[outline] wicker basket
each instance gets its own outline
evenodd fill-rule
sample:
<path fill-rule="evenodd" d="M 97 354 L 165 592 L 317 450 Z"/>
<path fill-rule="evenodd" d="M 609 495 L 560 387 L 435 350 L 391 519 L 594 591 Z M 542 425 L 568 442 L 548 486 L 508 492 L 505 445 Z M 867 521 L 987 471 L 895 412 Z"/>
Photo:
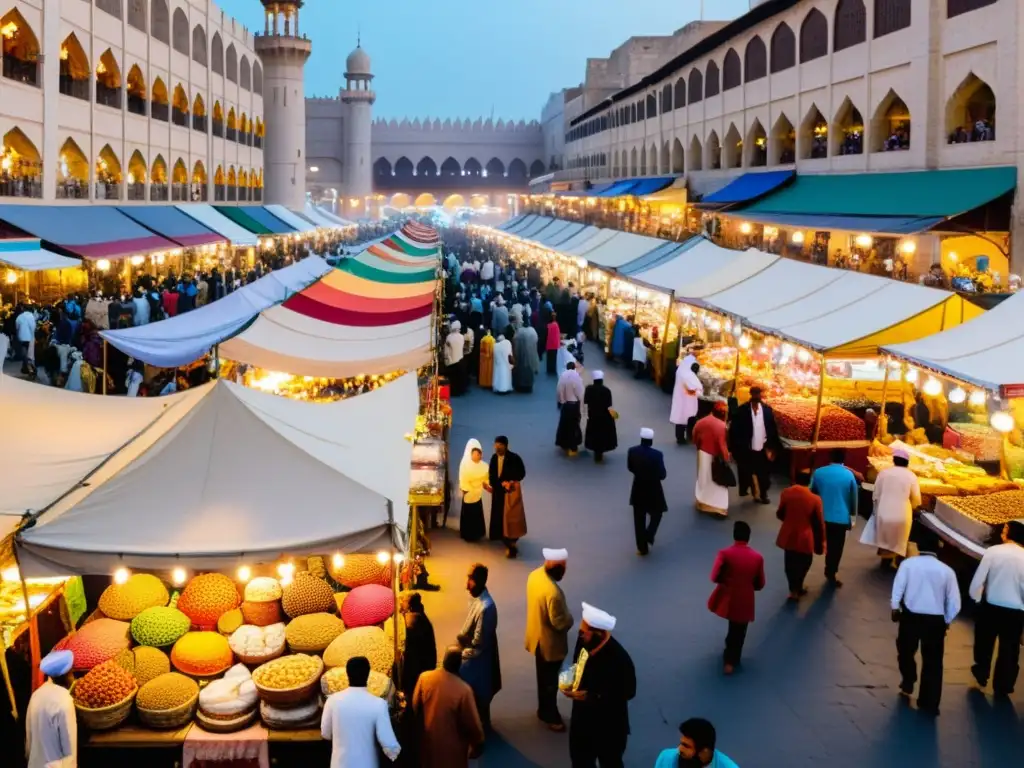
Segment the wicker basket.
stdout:
<path fill-rule="evenodd" d="M 167 710 L 149 710 L 136 706 L 140 721 L 145 725 L 155 729 L 174 729 L 182 727 L 193 719 L 198 705 L 198 692 L 187 702 L 175 708 Z"/>
<path fill-rule="evenodd" d="M 258 706 L 247 712 L 229 717 L 223 717 L 215 715 L 210 715 L 200 710 L 196 713 L 196 722 L 203 730 L 213 733 L 233 733 L 244 729 L 253 723 L 258 717 L 259 711 Z"/>
<path fill-rule="evenodd" d="M 261 655 L 245 655 L 235 652 L 235 656 L 238 661 L 250 667 L 256 667 L 280 657 L 284 654 L 287 647 L 287 643 L 282 643 L 281 647 L 274 651 Z"/>
<path fill-rule="evenodd" d="M 318 657 L 314 657 L 319 663 L 318 672 L 306 683 L 300 686 L 286 689 L 275 689 L 262 687 L 253 677 L 253 681 L 256 686 L 261 701 L 278 706 L 284 706 L 295 705 L 306 702 L 319 691 L 319 682 L 324 670 L 323 660 Z"/>
<path fill-rule="evenodd" d="M 137 685 L 129 695 L 122 701 L 110 706 L 101 708 L 92 708 L 84 707 L 75 700 L 75 707 L 78 717 L 84 725 L 93 730 L 108 730 L 116 727 L 122 723 L 128 718 L 138 691 Z M 77 680 L 70 688 L 72 697 Z"/>

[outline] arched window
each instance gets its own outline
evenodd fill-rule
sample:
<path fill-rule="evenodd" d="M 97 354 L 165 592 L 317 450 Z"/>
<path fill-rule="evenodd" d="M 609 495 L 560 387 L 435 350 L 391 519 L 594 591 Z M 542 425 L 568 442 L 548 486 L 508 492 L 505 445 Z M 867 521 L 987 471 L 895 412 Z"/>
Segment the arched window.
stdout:
<path fill-rule="evenodd" d="M 185 14 L 180 8 L 176 8 L 173 15 L 172 28 L 172 46 L 174 50 L 187 56 L 190 52 L 189 45 L 190 37 L 188 20 Z"/>
<path fill-rule="evenodd" d="M 127 200 L 133 200 L 144 201 L 146 182 L 148 174 L 146 162 L 142 154 L 139 150 L 135 150 L 130 157 L 128 166 L 127 189 Z"/>
<path fill-rule="evenodd" d="M 166 44 L 170 44 L 170 21 L 167 0 L 151 0 L 150 12 L 151 30 L 152 37 L 157 40 Z"/>
<path fill-rule="evenodd" d="M 237 84 L 237 58 L 235 48 L 232 42 L 228 47 L 226 52 L 225 69 L 225 75 L 228 80 Z"/>
<path fill-rule="evenodd" d="M 226 181 L 227 201 L 237 201 L 237 176 L 234 166 L 229 166 Z"/>
<path fill-rule="evenodd" d="M 207 40 L 205 32 L 201 25 L 196 25 L 192 32 L 192 60 L 201 65 L 206 66 L 208 62 L 207 45 Z"/>
<path fill-rule="evenodd" d="M 689 151 L 689 171 L 698 171 L 702 169 L 702 147 L 698 138 L 695 134 L 691 139 Z"/>
<path fill-rule="evenodd" d="M 947 17 L 950 18 L 994 4 L 999 0 L 947 0 Z"/>
<path fill-rule="evenodd" d="M 872 152 L 906 150 L 910 148 L 911 136 L 911 117 L 908 107 L 895 91 L 890 89 L 879 105 L 872 120 L 871 147 Z"/>
<path fill-rule="evenodd" d="M 671 172 L 679 174 L 685 173 L 685 159 L 683 146 L 680 140 L 677 138 L 673 141 L 671 157 Z"/>
<path fill-rule="evenodd" d="M 674 105 L 675 109 L 683 108 L 686 104 L 686 85 L 685 80 L 680 76 L 676 81 L 674 87 Z"/>
<path fill-rule="evenodd" d="M 755 35 L 748 43 L 745 51 L 744 62 L 744 82 L 753 82 L 766 76 L 767 72 L 767 54 L 766 47 L 760 36 Z"/>
<path fill-rule="evenodd" d="M 214 74 L 224 75 L 224 54 L 222 40 L 218 32 L 215 32 L 212 38 L 210 58 L 211 62 L 211 68 Z"/>
<path fill-rule="evenodd" d="M 874 0 L 874 38 L 878 38 L 891 33 L 911 26 L 911 0 Z"/>
<path fill-rule="evenodd" d="M 646 108 L 645 113 L 647 117 L 654 117 L 658 114 L 656 97 L 652 94 L 648 94 L 646 98 Z"/>
<path fill-rule="evenodd" d="M 631 122 L 636 124 L 638 115 L 637 114 L 637 107 L 636 103 L 631 105 Z"/>
<path fill-rule="evenodd" d="M 770 69 L 772 73 L 780 72 L 795 66 L 796 60 L 796 47 L 795 36 L 789 25 L 784 22 L 777 27 L 772 36 L 771 41 Z"/>
<path fill-rule="evenodd" d="M 671 173 L 671 148 L 669 142 L 665 140 L 660 153 L 660 173 L 665 174 Z"/>
<path fill-rule="evenodd" d="M 201 94 L 197 93 L 192 104 L 192 129 L 200 132 L 205 133 L 207 129 L 207 116 L 203 99 Z"/>
<path fill-rule="evenodd" d="M 800 62 L 805 63 L 826 56 L 828 51 L 828 21 L 822 12 L 815 8 L 810 10 L 801 25 L 800 32 Z"/>
<path fill-rule="evenodd" d="M 699 69 L 693 68 L 689 74 L 688 81 L 689 103 L 692 104 L 700 102 L 703 96 L 703 75 Z"/>
<path fill-rule="evenodd" d="M 63 43 L 60 50 L 59 93 L 87 101 L 91 100 L 90 86 L 91 74 L 89 62 L 75 33 L 70 33 Z"/>
<path fill-rule="evenodd" d="M 796 163 L 796 132 L 794 126 L 783 112 L 777 120 L 773 128 L 769 150 L 769 165 L 781 165 Z"/>
<path fill-rule="evenodd" d="M 535 178 L 544 175 L 546 170 L 544 163 L 540 160 L 535 160 L 530 167 L 530 177 Z M 604 165 L 603 161 L 599 164 Z"/>
<path fill-rule="evenodd" d="M 249 62 L 247 57 L 243 55 L 240 61 L 239 83 L 240 87 L 251 92 L 251 71 Z"/>
<path fill-rule="evenodd" d="M 721 146 L 719 138 L 716 131 L 712 130 L 705 145 L 705 150 L 707 157 L 705 164 L 709 170 L 717 170 L 721 168 Z"/>
<path fill-rule="evenodd" d="M 95 0 L 95 4 L 97 8 L 111 15 L 118 19 L 122 19 L 122 11 L 121 0 Z"/>
<path fill-rule="evenodd" d="M 831 132 L 831 155 L 861 155 L 864 150 L 864 123 L 861 114 L 848 98 L 845 98 L 836 115 Z"/>
<path fill-rule="evenodd" d="M 34 86 L 39 86 L 39 66 L 40 46 L 36 36 L 19 11 L 14 7 L 0 19 L 0 35 L 2 39 L 3 77 Z"/>
<path fill-rule="evenodd" d="M 448 157 L 442 164 L 440 170 L 440 176 L 450 178 L 461 176 L 461 167 L 458 162 L 453 157 Z"/>
<path fill-rule="evenodd" d="M 222 166 L 218 165 L 215 171 L 214 178 L 214 201 L 224 201 L 226 198 L 226 177 Z"/>
<path fill-rule="evenodd" d="M 866 10 L 863 0 L 839 0 L 834 17 L 835 21 L 833 52 L 838 52 L 866 41 Z"/>
<path fill-rule="evenodd" d="M 123 179 L 121 165 L 119 159 L 108 143 L 100 151 L 96 163 L 96 198 L 114 200 L 121 199 L 121 183 Z"/>
<path fill-rule="evenodd" d="M 725 143 L 723 149 L 723 155 L 724 167 L 728 169 L 738 168 L 742 167 L 743 157 L 743 140 L 735 124 L 730 124 L 729 128 L 725 136 Z"/>
<path fill-rule="evenodd" d="M 508 169 L 508 178 L 520 181 L 525 181 L 527 178 L 528 172 L 526 164 L 520 158 L 515 158 L 510 163 Z"/>
<path fill-rule="evenodd" d="M 638 176 L 638 155 L 636 147 L 632 147 L 630 154 L 629 175 L 632 176 Z"/>
<path fill-rule="evenodd" d="M 63 144 L 59 153 L 60 162 L 56 169 L 57 183 L 56 198 L 88 198 L 88 186 L 90 171 L 89 163 L 79 146 L 72 138 L 68 138 Z"/>
<path fill-rule="evenodd" d="M 381 181 L 390 180 L 394 172 L 391 164 L 387 159 L 382 157 L 377 160 L 373 163 L 372 170 L 374 178 Z"/>
<path fill-rule="evenodd" d="M 151 95 L 150 114 L 153 119 L 165 122 L 169 121 L 169 112 L 170 112 L 168 91 L 161 78 L 157 77 L 154 82 L 151 91 Z"/>
<path fill-rule="evenodd" d="M 472 158 L 467 159 L 463 166 L 464 175 L 471 178 L 481 178 L 483 169 L 480 163 L 476 159 L 471 157 Z"/>
<path fill-rule="evenodd" d="M 127 21 L 128 25 L 143 32 L 147 32 L 147 0 L 128 0 L 127 15 Z"/>
<path fill-rule="evenodd" d="M 171 108 L 171 116 L 173 124 L 183 127 L 188 127 L 190 110 L 189 97 L 181 83 L 175 86 Z"/>
<path fill-rule="evenodd" d="M 645 99 L 640 99 L 637 103 L 637 112 L 638 120 L 646 120 L 645 103 Z"/>
<path fill-rule="evenodd" d="M 647 172 L 648 154 L 646 146 L 642 146 L 640 151 L 638 171 L 638 175 L 645 175 Z"/>
<path fill-rule="evenodd" d="M 947 104 L 946 113 L 946 124 L 947 140 L 949 144 L 994 140 L 996 127 L 996 100 L 993 91 L 987 84 L 971 72 L 954 92 Z"/>
<path fill-rule="evenodd" d="M 828 157 L 829 128 L 826 120 L 816 106 L 813 104 L 802 122 L 799 141 L 800 155 L 802 159 L 820 159 Z"/>
<path fill-rule="evenodd" d="M 187 201 L 188 197 L 188 171 L 183 159 L 179 158 L 175 163 L 172 169 L 172 201 L 179 202 Z"/>
<path fill-rule="evenodd" d="M 749 144 L 749 155 L 747 159 L 747 164 L 751 167 L 763 167 L 767 165 L 768 154 L 767 139 L 766 133 L 759 120 L 755 119 L 748 134 Z"/>
<path fill-rule="evenodd" d="M 414 174 L 419 177 L 436 177 L 438 174 L 437 164 L 429 157 L 424 157 L 419 162 L 416 167 Z"/>
<path fill-rule="evenodd" d="M 253 66 L 253 76 L 252 89 L 254 93 L 262 97 L 263 93 L 263 74 L 261 66 L 258 61 L 254 61 Z"/>
<path fill-rule="evenodd" d="M 663 86 L 661 93 L 662 107 L 662 113 L 673 111 L 673 89 L 671 84 L 667 84 Z"/>
<path fill-rule="evenodd" d="M 95 71 L 96 77 L 96 103 L 115 109 L 121 109 L 121 76 L 118 64 L 111 50 L 107 48 L 101 56 Z"/>
<path fill-rule="evenodd" d="M 505 166 L 498 158 L 493 158 L 488 161 L 485 167 L 485 175 L 490 178 L 503 178 L 505 174 Z"/>
<path fill-rule="evenodd" d="M 12 128 L 3 137 L 1 150 L 8 163 L 7 173 L 17 184 L 0 184 L 0 195 L 37 198 L 42 197 L 42 166 L 41 157 L 34 143 L 18 128 Z"/>
<path fill-rule="evenodd" d="M 648 163 L 647 168 L 647 174 L 653 176 L 657 175 L 659 162 L 658 159 L 658 151 L 656 145 L 651 144 L 647 159 Z"/>
<path fill-rule="evenodd" d="M 727 91 L 738 86 L 742 83 L 742 68 L 739 56 L 735 49 L 730 48 L 725 55 L 723 66 L 723 90 Z"/>
<path fill-rule="evenodd" d="M 147 89 L 145 79 L 139 66 L 136 64 L 130 68 L 127 79 L 127 108 L 129 113 L 144 116 L 147 114 Z"/>
<path fill-rule="evenodd" d="M 193 201 L 206 201 L 208 198 L 208 176 L 202 161 L 197 160 L 193 167 L 191 180 L 192 186 L 190 198 Z M 252 176 L 252 181 L 255 186 L 255 170 Z"/>
<path fill-rule="evenodd" d="M 705 72 L 705 87 L 704 92 L 706 97 L 717 96 L 720 92 L 720 73 L 717 63 L 713 60 L 708 62 Z"/>

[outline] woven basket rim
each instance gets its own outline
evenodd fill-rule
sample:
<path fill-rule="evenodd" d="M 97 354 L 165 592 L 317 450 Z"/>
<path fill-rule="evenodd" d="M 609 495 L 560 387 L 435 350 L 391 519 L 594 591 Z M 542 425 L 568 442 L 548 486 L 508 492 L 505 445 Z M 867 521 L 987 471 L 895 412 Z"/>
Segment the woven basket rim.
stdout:
<path fill-rule="evenodd" d="M 176 714 L 188 709 L 197 704 L 199 696 L 198 690 L 191 699 L 185 703 L 174 708 L 161 710 L 156 710 L 145 708 L 140 705 L 136 701 L 136 709 L 141 713 L 145 713 L 149 715 L 168 716 L 172 714 Z"/>
<path fill-rule="evenodd" d="M 255 678 L 255 670 L 253 677 L 253 682 L 256 687 L 258 692 L 273 695 L 284 695 L 299 692 L 313 684 L 318 684 L 325 670 L 325 666 L 322 657 L 309 654 L 303 654 L 312 657 L 319 662 L 319 669 L 315 676 L 311 677 L 309 681 L 289 688 L 271 688 L 260 685 Z"/>
<path fill-rule="evenodd" d="M 79 703 L 77 699 L 73 699 L 76 709 L 80 710 L 87 713 L 99 715 L 112 712 L 126 703 L 134 700 L 139 689 L 139 685 L 135 685 L 129 695 L 115 704 L 100 708 L 91 708 Z M 79 681 L 76 680 L 69 689 L 69 693 L 73 692 L 74 688 Z"/>

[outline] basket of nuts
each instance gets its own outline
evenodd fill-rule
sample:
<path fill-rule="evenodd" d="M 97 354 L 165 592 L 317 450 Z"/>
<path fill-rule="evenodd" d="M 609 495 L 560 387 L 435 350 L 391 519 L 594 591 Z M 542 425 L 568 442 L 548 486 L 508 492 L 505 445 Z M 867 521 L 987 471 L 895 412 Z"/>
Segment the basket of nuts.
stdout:
<path fill-rule="evenodd" d="M 304 702 L 311 698 L 317 690 L 319 681 L 324 669 L 324 664 L 320 657 L 303 654 L 292 654 L 275 659 L 260 666 L 252 673 L 252 679 L 262 701 L 277 705 L 292 705 Z"/>

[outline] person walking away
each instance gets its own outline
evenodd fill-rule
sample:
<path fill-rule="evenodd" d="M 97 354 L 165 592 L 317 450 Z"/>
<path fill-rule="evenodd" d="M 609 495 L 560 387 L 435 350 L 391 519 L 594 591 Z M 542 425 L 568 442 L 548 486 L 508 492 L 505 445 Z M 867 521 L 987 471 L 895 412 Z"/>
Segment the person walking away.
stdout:
<path fill-rule="evenodd" d="M 498 295 L 492 304 L 491 309 L 491 321 L 490 326 L 493 333 L 498 334 L 504 334 L 509 324 L 509 313 L 502 296 Z"/>
<path fill-rule="evenodd" d="M 495 265 L 488 254 L 486 261 L 481 264 L 479 277 L 482 283 L 493 283 L 495 276 Z"/>
<path fill-rule="evenodd" d="M 737 462 L 739 494 L 742 498 L 750 491 L 758 503 L 769 504 L 768 491 L 770 484 L 771 464 L 780 445 L 774 414 L 771 408 L 762 402 L 762 391 L 759 386 L 750 387 L 750 400 L 738 409 L 730 425 L 729 443 Z"/>
<path fill-rule="evenodd" d="M 1013 693 L 1019 670 L 1019 657 L 1024 627 L 1024 522 L 1013 521 L 1005 525 L 1002 534 L 1004 543 L 988 547 L 970 585 L 969 594 L 979 605 L 975 628 L 973 675 L 981 688 L 987 684 L 992 667 L 992 660 L 997 638 L 999 648 L 992 679 L 993 693 L 997 696 L 1008 696 Z"/>
<path fill-rule="evenodd" d="M 718 553 L 711 572 L 711 579 L 716 585 L 708 601 L 708 608 L 719 617 L 728 620 L 728 629 L 723 657 L 723 673 L 730 676 L 741 662 L 742 651 L 749 623 L 755 620 L 755 593 L 765 587 L 764 561 L 763 556 L 749 545 L 751 529 L 745 521 L 738 521 L 734 524 L 733 535 L 734 543 Z"/>
<path fill-rule="evenodd" d="M 473 599 L 466 619 L 457 639 L 462 652 L 461 666 L 459 672 L 460 677 L 472 688 L 479 717 L 485 731 L 491 731 L 490 708 L 492 699 L 501 689 L 501 677 L 497 638 L 497 608 L 486 587 L 488 575 L 487 567 L 478 563 L 472 566 L 468 574 L 466 587 Z"/>
<path fill-rule="evenodd" d="M 512 374 L 514 366 L 514 360 L 512 344 L 504 335 L 498 335 L 493 354 L 493 366 L 492 389 L 496 394 L 507 394 L 513 390 L 513 381 Z"/>
<path fill-rule="evenodd" d="M 472 688 L 458 676 L 464 652 L 457 645 L 446 649 L 441 668 L 424 671 L 410 700 L 414 714 L 419 751 L 417 766 L 421 768 L 468 768 L 470 755 L 480 749 L 486 737 L 475 702 Z"/>
<path fill-rule="evenodd" d="M 845 466 L 845 450 L 841 448 L 833 448 L 831 452 L 831 463 L 814 471 L 811 477 L 810 490 L 821 498 L 825 525 L 825 578 L 832 587 L 839 588 L 843 583 L 837 577 L 848 533 L 855 523 L 858 504 L 858 485 L 854 472 Z"/>
<path fill-rule="evenodd" d="M 22 365 L 20 370 L 21 374 L 29 374 L 34 364 L 34 343 L 37 321 L 35 314 L 29 306 L 23 306 L 18 314 L 15 323 L 16 328 L 17 348 Z"/>
<path fill-rule="evenodd" d="M 484 388 L 491 388 L 493 384 L 493 367 L 495 340 L 490 331 L 486 331 L 481 327 L 482 337 L 479 344 L 479 357 L 478 384 Z"/>
<path fill-rule="evenodd" d="M 77 742 L 78 736 L 75 706 L 69 691 L 72 682 L 73 652 L 64 650 L 51 652 L 40 661 L 40 670 L 46 677 L 45 682 L 32 693 L 25 714 L 25 737 L 27 768 L 77 768 Z"/>
<path fill-rule="evenodd" d="M 555 314 L 550 312 L 545 341 L 545 349 L 548 375 L 554 375 L 558 372 L 556 366 L 557 360 L 557 356 L 561 343 L 561 334 Z"/>
<path fill-rule="evenodd" d="M 679 725 L 680 741 L 678 747 L 663 750 L 658 757 L 654 768 L 738 768 L 736 763 L 716 748 L 717 739 L 714 727 L 708 720 L 700 718 L 692 718 Z"/>
<path fill-rule="evenodd" d="M 349 659 L 346 665 L 349 687 L 328 697 L 324 705 L 321 721 L 321 736 L 332 743 L 331 768 L 363 768 L 377 763 L 377 743 L 391 762 L 396 760 L 401 749 L 393 730 L 386 702 L 367 690 L 370 668 L 369 660 L 363 656 L 356 656 Z"/>
<path fill-rule="evenodd" d="M 633 475 L 630 501 L 633 511 L 635 541 L 638 554 L 646 556 L 654 542 L 663 514 L 668 509 L 662 484 L 667 475 L 662 452 L 653 448 L 654 430 L 646 427 L 640 431 L 640 444 L 629 449 L 627 456 L 627 468 Z"/>
<path fill-rule="evenodd" d="M 580 426 L 582 403 L 585 393 L 581 377 L 576 370 L 576 362 L 569 362 L 560 377 L 556 389 L 556 399 L 560 414 L 556 434 L 555 444 L 571 457 L 576 455 L 583 438 Z"/>
<path fill-rule="evenodd" d="M 516 331 L 513 342 L 515 360 L 519 362 L 513 369 L 513 383 L 515 391 L 522 393 L 532 393 L 535 378 L 541 368 L 537 349 L 538 339 L 536 330 L 528 325 L 526 325 Z"/>
<path fill-rule="evenodd" d="M 494 447 L 495 452 L 490 459 L 488 483 L 492 497 L 489 531 L 489 540 L 501 540 L 505 542 L 508 557 L 513 558 L 517 555 L 516 540 L 526 533 L 525 513 L 522 502 L 521 483 L 527 474 L 521 456 L 508 450 L 508 437 L 499 435 L 495 440 Z M 507 514 L 511 517 L 511 521 L 506 521 Z M 519 534 L 510 538 L 509 533 Z"/>
<path fill-rule="evenodd" d="M 463 358 L 460 365 L 464 391 L 468 389 L 470 383 L 471 377 L 477 373 L 477 356 L 476 343 L 474 331 L 471 326 L 467 326 L 463 332 L 464 341 L 463 354 Z"/>
<path fill-rule="evenodd" d="M 593 383 L 587 386 L 584 393 L 583 404 L 587 410 L 587 421 L 584 445 L 586 449 L 593 452 L 595 463 L 602 463 L 604 454 L 617 448 L 617 432 L 615 420 L 617 415 L 613 409 L 613 400 L 611 391 L 604 385 L 604 372 L 596 369 L 592 375 Z"/>
<path fill-rule="evenodd" d="M 461 325 L 460 321 L 453 321 L 450 327 L 450 331 L 446 338 L 444 350 L 445 372 L 449 382 L 452 396 L 461 396 L 464 392 L 463 362 L 465 343 L 465 339 L 461 331 Z"/>
<path fill-rule="evenodd" d="M 590 306 L 592 295 L 588 293 L 586 297 L 580 298 L 577 307 L 577 326 L 576 331 L 586 333 L 586 319 Z"/>
<path fill-rule="evenodd" d="M 695 423 L 691 436 L 697 452 L 697 476 L 695 490 L 695 505 L 697 510 L 724 517 L 728 515 L 729 493 L 728 487 L 716 483 L 712 469 L 715 461 L 730 462 L 730 454 L 728 449 L 726 424 L 727 406 L 721 401 L 714 403 L 711 412 Z"/>
<path fill-rule="evenodd" d="M 565 575 L 568 555 L 567 550 L 543 548 L 544 564 L 530 573 L 527 580 L 527 596 L 525 642 L 526 651 L 535 657 L 538 704 L 537 717 L 555 732 L 565 732 L 565 726 L 557 707 L 558 676 L 563 661 L 568 654 L 568 632 L 574 624 L 574 619 L 568 607 L 564 593 L 559 585 Z"/>
<path fill-rule="evenodd" d="M 875 481 L 873 494 L 874 510 L 860 539 L 861 543 L 877 547 L 883 567 L 891 567 L 897 558 L 905 558 L 911 530 L 914 509 L 921 505 L 922 500 L 917 476 L 909 469 L 909 453 L 905 448 L 893 449 L 893 466 L 879 472 Z"/>
<path fill-rule="evenodd" d="M 699 364 L 695 362 L 691 363 L 689 368 L 684 368 L 685 359 L 677 369 L 672 395 L 670 422 L 675 425 L 675 435 L 677 444 L 682 445 L 687 444 L 687 438 L 693 440 L 693 431 L 699 408 L 699 398 L 703 393 L 703 385 L 697 375 Z"/>
<path fill-rule="evenodd" d="M 633 336 L 632 341 L 632 365 L 634 369 L 634 379 L 642 379 L 646 374 L 648 363 L 648 354 L 647 349 L 648 343 L 642 334 L 641 325 L 637 324 L 632 327 Z"/>
<path fill-rule="evenodd" d="M 401 689 L 405 695 L 407 702 L 411 702 L 419 678 L 423 673 L 437 669 L 437 654 L 435 634 L 432 624 L 425 612 L 420 594 L 416 592 L 402 593 L 400 601 L 400 608 L 406 628 L 405 647 L 401 672 Z"/>
<path fill-rule="evenodd" d="M 476 438 L 468 440 L 459 469 L 459 487 L 462 494 L 462 501 L 460 515 L 460 536 L 467 542 L 476 542 L 483 538 L 486 532 L 483 508 L 483 492 L 489 489 L 489 466 L 482 461 L 482 446 Z"/>
<path fill-rule="evenodd" d="M 823 555 L 825 544 L 825 529 L 821 499 L 808 489 L 809 475 L 804 471 L 797 475 L 796 484 L 783 490 L 780 496 L 777 517 L 782 523 L 775 544 L 784 551 L 784 566 L 789 588 L 788 600 L 794 602 L 807 593 L 804 583 L 813 561 L 814 555 Z"/>
<path fill-rule="evenodd" d="M 922 527 L 916 538 L 920 555 L 904 560 L 897 571 L 893 586 L 891 600 L 892 620 L 900 625 L 896 642 L 898 663 L 901 676 L 900 692 L 907 697 L 912 695 L 918 677 L 915 657 L 919 647 L 921 654 L 921 682 L 917 700 L 919 710 L 937 716 L 941 697 L 945 635 L 949 626 L 958 614 L 961 607 L 960 593 L 955 573 L 949 566 L 939 561 L 936 555 L 939 543 L 938 535 L 929 529 Z"/>

